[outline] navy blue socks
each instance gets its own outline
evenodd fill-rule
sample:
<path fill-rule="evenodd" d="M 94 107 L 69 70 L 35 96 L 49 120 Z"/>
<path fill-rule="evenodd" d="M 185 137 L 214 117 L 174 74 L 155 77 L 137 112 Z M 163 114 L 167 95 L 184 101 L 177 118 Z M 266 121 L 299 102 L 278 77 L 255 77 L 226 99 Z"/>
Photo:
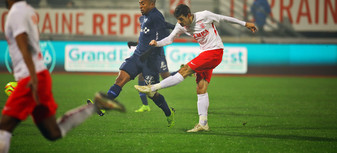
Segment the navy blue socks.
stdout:
<path fill-rule="evenodd" d="M 167 117 L 171 115 L 171 111 L 167 104 L 167 101 L 166 103 L 165 99 L 161 94 L 157 93 L 157 95 L 155 95 L 152 99 L 157 106 L 162 109 Z"/>
<path fill-rule="evenodd" d="M 111 87 L 107 93 L 107 96 L 111 99 L 115 99 L 120 93 L 122 89 L 121 87 L 115 84 L 112 86 Z"/>
<path fill-rule="evenodd" d="M 139 92 L 139 95 L 143 104 L 144 105 L 148 105 L 147 96 L 146 94 L 142 93 Z M 144 86 L 145 85 L 146 85 L 145 81 L 139 81 L 138 79 L 138 85 Z"/>
<path fill-rule="evenodd" d="M 146 94 L 139 92 L 139 95 L 143 104 L 144 105 L 148 105 L 147 96 Z"/>

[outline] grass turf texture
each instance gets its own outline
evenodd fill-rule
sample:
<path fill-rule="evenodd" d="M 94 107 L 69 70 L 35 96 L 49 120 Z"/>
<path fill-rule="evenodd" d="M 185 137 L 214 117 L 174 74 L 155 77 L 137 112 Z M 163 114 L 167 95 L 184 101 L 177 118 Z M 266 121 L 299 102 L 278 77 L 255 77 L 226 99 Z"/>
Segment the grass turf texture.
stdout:
<path fill-rule="evenodd" d="M 284 77 L 224 77 L 214 76 L 208 90 L 210 98 L 209 117 L 209 124 L 211 131 L 198 133 L 186 133 L 185 131 L 193 127 L 198 121 L 195 85 L 194 77 L 190 77 L 176 87 L 161 90 L 169 104 L 176 109 L 176 126 L 170 129 L 166 127 L 167 123 L 164 114 L 153 102 L 149 101 L 151 111 L 144 113 L 135 113 L 134 110 L 139 108 L 141 104 L 139 96 L 133 86 L 138 81 L 132 81 L 127 84 L 118 98 L 127 107 L 127 113 L 123 114 L 116 112 L 108 112 L 102 117 L 95 114 L 80 126 L 69 132 L 64 139 L 53 142 L 47 141 L 39 132 L 30 118 L 20 124 L 13 134 L 10 152 L 59 153 L 89 153 L 98 152 L 102 153 L 119 152 L 337 152 L 337 78 Z M 68 74 L 53 74 L 53 90 L 54 96 L 59 106 L 56 116 L 59 117 L 68 110 L 86 103 L 86 98 L 92 98 L 96 91 L 107 91 L 117 76 Z M 8 81 L 13 81 L 13 77 L 8 74 L 1 74 L 0 85 L 4 86 Z M 1 110 L 7 98 L 2 90 L 1 97 Z"/>

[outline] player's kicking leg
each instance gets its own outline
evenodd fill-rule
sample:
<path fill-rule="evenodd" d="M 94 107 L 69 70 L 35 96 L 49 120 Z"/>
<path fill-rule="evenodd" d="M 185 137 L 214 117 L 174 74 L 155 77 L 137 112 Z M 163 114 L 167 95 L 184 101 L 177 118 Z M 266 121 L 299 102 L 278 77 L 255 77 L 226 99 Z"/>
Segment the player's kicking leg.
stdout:
<path fill-rule="evenodd" d="M 118 97 L 118 96 L 122 90 L 122 88 L 126 83 L 130 81 L 130 76 L 126 71 L 122 70 L 119 73 L 119 74 L 116 79 L 115 84 L 112 85 L 108 91 L 106 97 L 107 98 L 111 100 L 113 100 Z M 103 114 L 105 113 L 103 112 L 102 112 Z M 98 114 L 100 115 L 99 112 Z"/>
<path fill-rule="evenodd" d="M 182 68 L 180 69 L 178 73 L 177 73 L 172 76 L 170 76 L 166 78 L 160 82 L 156 84 L 146 86 L 142 86 L 136 85 L 134 86 L 138 91 L 143 93 L 148 94 L 155 91 L 165 88 L 169 87 L 174 86 L 180 83 L 188 76 L 194 73 L 194 71 L 190 68 L 188 64 L 187 64 Z"/>
<path fill-rule="evenodd" d="M 121 112 L 125 112 L 126 110 L 124 106 L 125 105 L 123 105 L 116 100 L 112 100 L 106 95 L 102 93 L 96 93 L 95 98 L 95 105 L 96 105 L 98 109 L 112 110 L 116 110 Z"/>
<path fill-rule="evenodd" d="M 134 86 L 136 89 L 137 90 L 142 93 L 149 94 L 158 90 L 161 89 L 176 85 L 183 81 L 184 79 L 184 78 L 180 73 L 176 73 L 175 75 L 167 77 L 167 78 L 156 84 L 152 85 L 143 86 L 137 85 Z"/>
<path fill-rule="evenodd" d="M 115 100 L 112 100 L 108 98 L 105 94 L 101 93 L 96 93 L 95 96 L 94 100 L 94 104 L 92 104 L 80 106 L 65 113 L 62 117 L 57 120 L 57 126 L 60 132 L 62 137 L 64 137 L 68 131 L 69 131 L 83 122 L 89 117 L 96 112 L 101 109 L 108 110 L 116 110 L 121 112 L 125 112 L 126 111 L 124 106 L 120 103 Z M 44 129 L 49 130 L 48 125 L 49 124 L 37 124 L 40 129 L 43 134 Z M 53 132 L 47 131 L 45 133 L 51 133 Z"/>
<path fill-rule="evenodd" d="M 95 112 L 100 116 L 104 116 L 105 112 L 105 110 L 103 109 L 99 109 Z M 87 104 L 89 105 L 90 104 L 94 104 L 94 103 L 91 99 L 87 99 Z"/>
<path fill-rule="evenodd" d="M 112 100 L 108 98 L 105 94 L 101 93 L 96 93 L 95 98 L 95 103 L 92 100 L 88 99 L 87 102 L 88 105 L 93 104 L 94 104 L 98 107 L 97 108 L 96 113 L 100 115 L 101 116 L 103 116 L 105 112 L 105 110 L 110 110 L 114 109 L 123 112 L 125 112 L 125 110 L 124 106 L 115 100 Z"/>

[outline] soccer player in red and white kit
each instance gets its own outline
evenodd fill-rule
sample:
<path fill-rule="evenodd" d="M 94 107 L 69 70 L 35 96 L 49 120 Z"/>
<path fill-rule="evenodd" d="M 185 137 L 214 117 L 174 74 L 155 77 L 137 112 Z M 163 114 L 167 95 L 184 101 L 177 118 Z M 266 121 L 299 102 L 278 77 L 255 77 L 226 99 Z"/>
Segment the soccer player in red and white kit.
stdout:
<path fill-rule="evenodd" d="M 55 115 L 57 107 L 52 94 L 52 83 L 50 73 L 45 67 L 42 54 L 40 48 L 39 43 L 38 18 L 34 9 L 23 0 L 6 0 L 6 5 L 9 10 L 5 25 L 5 32 L 13 65 L 14 76 L 18 84 L 15 90 L 8 99 L 3 109 L 0 124 L 0 153 L 6 153 L 9 151 L 10 141 L 12 133 L 17 126 L 30 115 L 31 115 L 35 123 L 45 138 L 49 140 L 56 140 L 65 136 L 68 131 L 81 123 L 99 109 L 113 109 L 123 111 L 125 111 L 123 105 L 119 104 L 118 102 L 107 99 L 104 94 L 97 93 L 95 97 L 95 105 L 84 105 L 69 111 L 57 121 Z"/>
<path fill-rule="evenodd" d="M 207 119 L 209 100 L 207 89 L 211 79 L 213 70 L 215 67 L 219 65 L 222 60 L 224 46 L 216 28 L 213 22 L 226 21 L 238 24 L 246 27 L 254 33 L 257 29 L 253 23 L 244 22 L 234 18 L 217 14 L 207 11 L 196 12 L 192 15 L 190 9 L 187 5 L 181 4 L 175 9 L 174 16 L 176 17 L 177 21 L 175 28 L 169 36 L 159 41 L 152 40 L 149 45 L 160 47 L 171 44 L 176 36 L 177 37 L 183 33 L 193 37 L 200 44 L 201 52 L 197 57 L 193 59 L 180 69 L 178 73 L 163 80 L 160 83 L 149 86 L 141 86 L 135 85 L 135 88 L 139 91 L 147 94 L 161 89 L 176 85 L 183 81 L 188 76 L 191 74 L 196 73 L 197 93 L 198 98 L 197 107 L 198 105 L 199 122 L 193 129 L 186 131 L 189 132 L 208 131 L 209 129 Z"/>

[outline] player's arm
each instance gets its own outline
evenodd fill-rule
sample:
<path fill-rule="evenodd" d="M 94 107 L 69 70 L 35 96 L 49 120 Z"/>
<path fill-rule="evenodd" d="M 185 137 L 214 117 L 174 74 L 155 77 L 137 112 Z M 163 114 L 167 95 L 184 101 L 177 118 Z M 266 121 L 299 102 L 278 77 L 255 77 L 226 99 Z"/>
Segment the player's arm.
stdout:
<path fill-rule="evenodd" d="M 257 29 L 254 23 L 241 21 L 241 20 L 231 17 L 222 15 L 220 15 L 220 18 L 224 21 L 230 22 L 231 23 L 238 24 L 244 26 L 250 30 L 254 33 L 258 30 Z"/>
<path fill-rule="evenodd" d="M 137 41 L 138 42 L 132 41 L 127 42 L 128 47 L 130 50 L 132 46 L 137 46 L 139 41 L 139 37 Z M 141 20 L 142 17 L 139 18 L 139 23 L 143 22 L 141 21 L 142 19 Z M 141 26 L 140 27 L 141 29 Z"/>
<path fill-rule="evenodd" d="M 183 28 L 180 26 L 181 25 L 177 23 L 175 27 L 172 32 L 171 32 L 169 36 L 166 37 L 159 41 L 153 40 L 149 43 L 150 46 L 161 47 L 168 45 L 173 43 L 174 38 L 179 36 L 182 32 L 180 28 L 180 27 Z"/>
<path fill-rule="evenodd" d="M 242 25 L 240 26 L 244 26 L 253 32 L 253 33 L 257 31 L 257 29 L 254 23 L 253 23 L 242 21 L 238 19 L 231 17 L 217 14 L 207 11 L 206 13 L 208 18 L 210 18 L 218 22 L 220 21 L 224 21 L 232 23 Z"/>
<path fill-rule="evenodd" d="M 18 34 L 15 38 L 17 44 L 28 69 L 28 70 L 30 74 L 30 82 L 28 85 L 30 86 L 33 96 L 33 97 L 38 104 L 39 104 L 39 101 L 37 92 L 38 82 L 36 73 L 35 68 L 31 54 L 32 54 L 30 50 L 29 51 L 28 36 L 26 33 L 20 33 L 22 34 Z"/>
<path fill-rule="evenodd" d="M 127 42 L 127 44 L 129 48 L 129 49 L 133 46 L 137 46 L 138 45 L 138 41 L 136 42 L 132 41 L 128 41 L 130 42 Z"/>

